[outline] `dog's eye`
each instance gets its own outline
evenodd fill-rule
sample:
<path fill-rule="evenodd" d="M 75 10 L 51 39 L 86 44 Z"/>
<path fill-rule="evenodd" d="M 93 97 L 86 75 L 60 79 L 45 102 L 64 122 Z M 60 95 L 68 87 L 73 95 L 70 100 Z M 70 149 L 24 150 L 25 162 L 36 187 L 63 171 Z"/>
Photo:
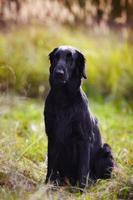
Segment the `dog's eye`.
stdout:
<path fill-rule="evenodd" d="M 71 58 L 72 56 L 71 52 L 67 53 L 67 58 Z"/>
<path fill-rule="evenodd" d="M 58 52 L 56 55 L 55 53 L 54 60 L 55 65 L 58 61 L 60 56 Z"/>
<path fill-rule="evenodd" d="M 56 59 L 58 60 L 60 56 L 60 54 L 58 52 L 55 56 Z"/>
<path fill-rule="evenodd" d="M 67 63 L 68 61 L 71 65 L 72 63 L 72 56 L 71 52 L 68 52 L 66 56 Z"/>

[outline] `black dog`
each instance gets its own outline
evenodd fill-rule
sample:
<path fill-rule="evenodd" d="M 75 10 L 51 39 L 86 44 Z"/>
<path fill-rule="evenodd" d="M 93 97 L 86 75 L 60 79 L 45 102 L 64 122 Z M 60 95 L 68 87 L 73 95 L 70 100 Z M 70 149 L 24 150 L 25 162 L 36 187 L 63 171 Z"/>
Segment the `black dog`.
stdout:
<path fill-rule="evenodd" d="M 82 78 L 86 78 L 85 71 L 85 59 L 81 52 L 76 49 L 72 47 L 66 46 L 61 46 L 55 49 L 49 54 L 50 62 L 50 75 L 49 79 L 51 88 L 46 100 L 44 113 L 45 117 L 46 132 L 48 137 L 48 167 L 46 179 L 46 184 L 49 180 L 54 183 L 62 184 L 65 180 L 66 177 L 73 186 L 78 184 L 81 190 L 86 186 L 89 180 L 93 180 L 110 178 L 114 165 L 114 160 L 112 154 L 111 149 L 108 144 L 102 144 L 101 138 L 99 130 L 97 121 L 92 115 L 88 108 L 88 103 L 87 98 L 80 86 Z"/>

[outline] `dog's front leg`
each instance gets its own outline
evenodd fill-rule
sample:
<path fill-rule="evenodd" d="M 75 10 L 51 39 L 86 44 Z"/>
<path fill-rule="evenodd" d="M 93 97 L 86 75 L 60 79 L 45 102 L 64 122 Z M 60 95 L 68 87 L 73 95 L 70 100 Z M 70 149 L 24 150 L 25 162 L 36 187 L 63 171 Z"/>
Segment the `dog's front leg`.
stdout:
<path fill-rule="evenodd" d="M 84 188 L 88 185 L 89 176 L 90 172 L 90 141 L 83 140 L 81 141 L 80 141 L 79 145 L 78 149 L 79 147 L 79 170 L 78 168 L 79 174 L 79 187 L 81 188 L 81 192 L 83 192 Z"/>
<path fill-rule="evenodd" d="M 58 155 L 56 146 L 55 142 L 49 139 L 48 144 L 48 166 L 46 178 L 45 183 L 49 182 L 47 181 L 54 182 L 55 182 L 57 177 L 57 173 L 56 168 Z"/>

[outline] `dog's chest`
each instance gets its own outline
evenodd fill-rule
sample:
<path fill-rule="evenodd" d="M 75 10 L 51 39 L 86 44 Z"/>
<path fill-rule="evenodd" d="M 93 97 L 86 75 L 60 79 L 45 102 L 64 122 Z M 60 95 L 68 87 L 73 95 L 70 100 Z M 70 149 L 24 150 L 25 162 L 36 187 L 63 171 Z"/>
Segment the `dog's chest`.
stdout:
<path fill-rule="evenodd" d="M 76 113 L 74 108 L 72 107 L 65 109 L 56 109 L 55 111 L 54 126 L 55 134 L 62 138 L 68 138 L 72 136 L 73 134 L 73 125 L 76 118 Z"/>
<path fill-rule="evenodd" d="M 75 113 L 74 108 L 70 107 L 71 108 L 61 109 L 57 109 L 56 107 L 55 112 L 55 123 L 58 125 L 64 124 L 62 125 L 67 126 L 69 125 L 69 127 L 72 123 L 75 117 Z"/>

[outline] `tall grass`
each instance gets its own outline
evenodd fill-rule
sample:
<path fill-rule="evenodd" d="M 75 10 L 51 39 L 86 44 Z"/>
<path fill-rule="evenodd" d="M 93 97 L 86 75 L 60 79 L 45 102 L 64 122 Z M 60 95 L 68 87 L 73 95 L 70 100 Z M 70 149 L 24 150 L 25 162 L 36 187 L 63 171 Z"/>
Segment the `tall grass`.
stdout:
<path fill-rule="evenodd" d="M 36 97 L 47 93 L 48 85 L 48 74 L 49 70 L 48 53 L 54 48 L 60 45 L 65 44 L 74 46 L 82 50 L 86 58 L 86 71 L 88 79 L 84 83 L 84 88 L 87 94 L 94 97 L 104 97 L 108 99 L 115 100 L 123 99 L 129 101 L 133 100 L 133 57 L 132 59 L 133 51 L 133 45 L 126 39 L 122 38 L 121 34 L 116 35 L 114 32 L 106 35 L 94 35 L 79 31 L 56 28 L 59 30 L 36 26 L 38 27 L 26 27 L 4 34 L 0 33 L 0 90 L 3 91 L 12 90 L 21 94 Z"/>

